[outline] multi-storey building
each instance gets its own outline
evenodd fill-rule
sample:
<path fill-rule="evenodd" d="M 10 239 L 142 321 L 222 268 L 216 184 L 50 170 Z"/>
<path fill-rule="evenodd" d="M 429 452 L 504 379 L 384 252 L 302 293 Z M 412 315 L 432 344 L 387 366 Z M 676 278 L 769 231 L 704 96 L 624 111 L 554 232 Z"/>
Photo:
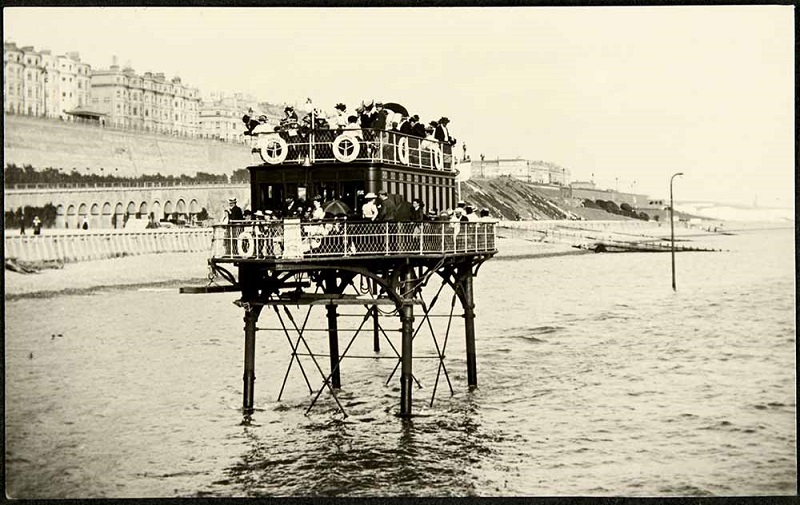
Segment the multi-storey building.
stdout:
<path fill-rule="evenodd" d="M 4 44 L 4 111 L 10 113 L 68 119 L 72 118 L 66 112 L 89 105 L 91 93 L 90 80 L 91 66 L 80 61 L 79 53 L 73 52 L 63 55 L 53 55 L 50 50 L 35 51 L 32 46 L 26 46 L 20 49 L 14 43 L 8 42 Z"/>
<path fill-rule="evenodd" d="M 471 161 L 471 178 L 494 178 L 504 176 L 511 177 L 528 182 L 565 186 L 569 183 L 570 177 L 569 170 L 552 163 L 541 161 L 533 161 L 520 158 L 508 159 L 484 159 Z"/>
<path fill-rule="evenodd" d="M 81 62 L 79 53 L 71 52 L 64 55 L 53 55 L 48 49 L 41 51 L 44 74 L 45 110 L 48 117 L 59 117 L 63 119 L 69 119 L 68 112 L 88 107 L 91 101 L 91 90 L 90 81 L 91 67 L 86 63 Z"/>
<path fill-rule="evenodd" d="M 4 111 L 13 113 L 40 116 L 45 114 L 44 101 L 45 95 L 43 85 L 44 81 L 41 55 L 34 50 L 32 46 L 26 46 L 18 49 L 15 43 L 4 43 Z"/>
<path fill-rule="evenodd" d="M 185 86 L 177 76 L 168 81 L 162 73 L 145 72 L 141 77 L 129 65 L 122 69 L 114 62 L 108 69 L 96 70 L 91 75 L 92 95 L 92 109 L 106 114 L 108 124 L 118 127 L 174 134 L 184 136 L 195 137 L 199 136 L 199 90 Z"/>
<path fill-rule="evenodd" d="M 200 122 L 200 137 L 240 143 L 245 141 L 244 131 L 246 126 L 242 123 L 242 116 L 250 109 L 255 110 L 254 115 L 265 114 L 269 117 L 271 122 L 276 125 L 281 117 L 269 111 L 261 111 L 257 104 L 257 99 L 251 95 L 240 93 L 231 94 L 219 93 L 211 93 L 202 100 L 199 118 Z"/>
<path fill-rule="evenodd" d="M 24 72 L 25 68 L 24 55 L 23 51 L 13 43 L 5 42 L 4 47 L 4 112 L 15 114 L 24 114 L 23 98 L 24 94 L 23 89 Z"/>

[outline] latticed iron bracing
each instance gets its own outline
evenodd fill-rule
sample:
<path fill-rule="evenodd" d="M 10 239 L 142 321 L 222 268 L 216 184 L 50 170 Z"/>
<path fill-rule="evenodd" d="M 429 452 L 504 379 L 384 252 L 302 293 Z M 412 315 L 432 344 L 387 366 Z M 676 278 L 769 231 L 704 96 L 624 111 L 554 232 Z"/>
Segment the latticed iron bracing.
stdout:
<path fill-rule="evenodd" d="M 236 303 L 245 310 L 243 409 L 248 416 L 254 409 L 256 334 L 260 331 L 275 331 L 287 339 L 291 356 L 286 374 L 298 366 L 313 397 L 309 410 L 327 390 L 346 416 L 336 394 L 341 385 L 340 362 L 348 357 L 353 339 L 364 332 L 371 333 L 377 358 L 386 331 L 380 317 L 400 317 L 401 346 L 389 345 L 398 364 L 387 380 L 388 385 L 400 368 L 400 416 L 411 416 L 413 385 L 420 386 L 412 371 L 413 342 L 422 325 L 430 326 L 436 348 L 438 371 L 431 403 L 442 374 L 452 391 L 444 356 L 453 316 L 463 317 L 466 341 L 468 387 L 477 387 L 474 318 L 473 279 L 482 263 L 496 254 L 495 222 L 405 221 L 364 221 L 358 216 L 366 195 L 384 190 L 407 201 L 420 199 L 427 209 L 442 210 L 456 206 L 456 174 L 449 145 L 394 133 L 363 130 L 358 136 L 341 131 L 317 130 L 306 135 L 266 134 L 255 140 L 252 149 L 256 164 L 250 167 L 251 209 L 289 216 L 287 204 L 320 195 L 327 200 L 336 200 L 352 211 L 348 216 L 311 222 L 290 218 L 268 221 L 240 221 L 214 226 L 209 263 L 212 275 L 208 286 L 182 289 L 186 293 L 235 291 L 242 293 Z M 328 353 L 314 353 L 308 346 L 306 321 L 314 307 L 325 307 Z M 341 306 L 364 308 L 360 326 L 341 351 L 338 311 Z M 453 291 L 445 339 L 437 339 L 431 324 L 432 312 L 446 287 Z M 438 293 L 429 301 L 423 300 L 422 289 L 434 279 L 442 281 Z M 264 307 L 274 311 L 276 324 L 257 326 Z M 311 379 L 318 374 L 322 382 L 315 391 Z M 328 356 L 330 365 L 326 371 L 318 358 Z M 463 313 L 454 315 L 455 301 L 460 301 Z"/>

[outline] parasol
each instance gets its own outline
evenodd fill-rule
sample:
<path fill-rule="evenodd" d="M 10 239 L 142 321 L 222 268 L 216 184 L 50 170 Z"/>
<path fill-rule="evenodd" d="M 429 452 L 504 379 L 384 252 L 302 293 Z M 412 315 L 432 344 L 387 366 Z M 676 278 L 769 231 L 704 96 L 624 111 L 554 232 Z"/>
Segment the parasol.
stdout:
<path fill-rule="evenodd" d="M 332 216 L 346 215 L 350 212 L 350 208 L 346 204 L 340 200 L 335 199 L 325 205 L 323 209 L 325 213 L 331 214 Z"/>
<path fill-rule="evenodd" d="M 386 109 L 400 114 L 404 116 L 409 116 L 407 109 L 403 106 L 399 104 L 395 103 L 384 103 L 383 105 L 384 109 Z"/>

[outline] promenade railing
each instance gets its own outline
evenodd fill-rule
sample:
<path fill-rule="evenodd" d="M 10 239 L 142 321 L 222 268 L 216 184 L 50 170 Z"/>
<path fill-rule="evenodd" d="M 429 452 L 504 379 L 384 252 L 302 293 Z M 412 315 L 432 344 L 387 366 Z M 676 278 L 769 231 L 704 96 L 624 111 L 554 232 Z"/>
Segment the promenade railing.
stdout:
<path fill-rule="evenodd" d="M 233 182 L 205 181 L 178 181 L 170 182 L 166 181 L 162 182 L 158 181 L 132 181 L 128 182 L 84 182 L 68 183 L 64 182 L 42 183 L 5 183 L 5 190 L 43 190 L 78 189 L 93 189 L 98 188 L 102 189 L 127 188 L 159 188 L 188 187 L 213 186 L 237 186 L 246 185 L 249 183 Z"/>
<path fill-rule="evenodd" d="M 281 222 L 242 221 L 213 226 L 211 258 L 223 262 L 273 260 L 297 260 L 321 258 L 416 256 L 442 256 L 446 255 L 496 252 L 496 222 L 444 222 L 434 221 L 412 222 L 351 222 L 337 220 L 310 222 L 288 219 Z"/>
<path fill-rule="evenodd" d="M 12 258 L 23 261 L 40 262 L 70 262 L 87 261 L 135 255 L 180 252 L 200 252 L 209 250 L 212 233 L 211 228 L 180 228 L 174 229 L 122 230 L 53 231 L 48 229 L 42 235 L 4 235 L 4 255 L 6 259 Z"/>

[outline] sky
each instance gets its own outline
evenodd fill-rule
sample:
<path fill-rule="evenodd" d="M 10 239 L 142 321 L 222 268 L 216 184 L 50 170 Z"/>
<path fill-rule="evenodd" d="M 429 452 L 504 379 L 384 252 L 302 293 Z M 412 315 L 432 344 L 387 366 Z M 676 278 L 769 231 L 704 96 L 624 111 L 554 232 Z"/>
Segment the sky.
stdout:
<path fill-rule="evenodd" d="M 4 8 L 4 41 L 62 53 L 76 51 L 94 68 L 109 68 L 114 56 L 138 72 L 162 72 L 202 91 L 246 92 L 271 103 L 304 103 L 309 96 L 317 107 L 330 111 L 337 102 L 345 102 L 351 110 L 363 100 L 401 103 L 426 122 L 448 116 L 451 134 L 466 145 L 471 158 L 522 158 L 552 162 L 569 169 L 573 180 L 594 180 L 599 187 L 649 194 L 652 198 L 668 198 L 671 174 L 683 172 L 674 182 L 675 199 L 787 207 L 794 206 L 795 139 L 794 134 L 794 6 L 630 6 L 624 7 L 382 8 Z"/>

